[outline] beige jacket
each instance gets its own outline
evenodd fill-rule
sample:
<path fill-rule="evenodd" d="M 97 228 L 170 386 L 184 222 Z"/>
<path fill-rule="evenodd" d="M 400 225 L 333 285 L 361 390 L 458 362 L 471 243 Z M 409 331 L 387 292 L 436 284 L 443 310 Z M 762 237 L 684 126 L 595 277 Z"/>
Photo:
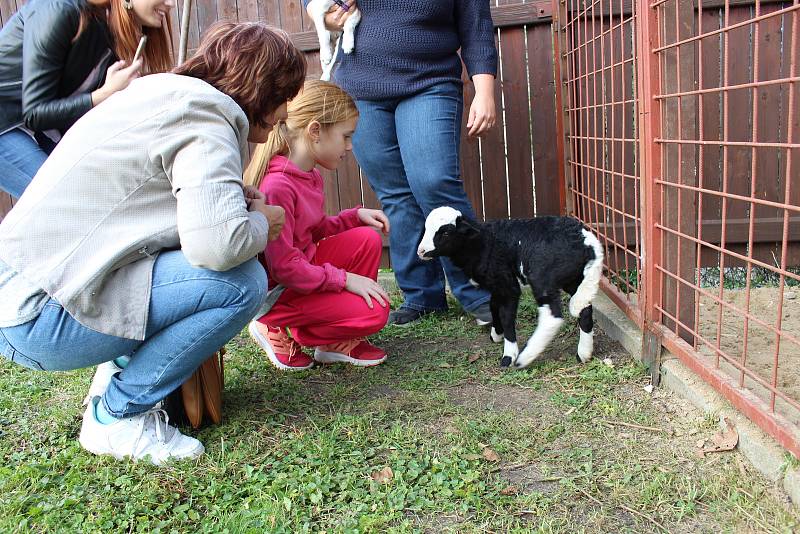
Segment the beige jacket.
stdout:
<path fill-rule="evenodd" d="M 144 340 L 149 308 L 153 262 L 159 250 L 180 248 L 192 265 L 219 271 L 228 270 L 255 256 L 266 247 L 268 227 L 264 214 L 248 212 L 242 188 L 242 167 L 247 155 L 248 121 L 242 109 L 229 97 L 200 80 L 172 74 L 158 74 L 140 78 L 82 117 L 66 134 L 14 208 L 0 224 L 0 260 L 31 285 L 40 288 L 57 301 L 81 324 L 109 335 Z"/>

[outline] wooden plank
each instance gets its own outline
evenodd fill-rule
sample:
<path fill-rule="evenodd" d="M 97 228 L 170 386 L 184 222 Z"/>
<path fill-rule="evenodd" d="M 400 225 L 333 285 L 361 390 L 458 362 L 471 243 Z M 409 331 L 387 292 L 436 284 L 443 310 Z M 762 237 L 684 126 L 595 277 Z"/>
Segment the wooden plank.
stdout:
<path fill-rule="evenodd" d="M 546 26 L 535 26 L 528 28 L 528 69 L 530 93 L 530 107 L 533 161 L 536 207 L 536 215 L 561 215 L 562 209 L 559 188 L 563 178 L 558 171 L 558 159 L 564 156 L 557 149 L 555 86 L 553 71 L 553 54 L 548 52 L 552 50 L 553 38 L 551 28 Z"/>
<path fill-rule="evenodd" d="M 279 4 L 280 0 L 257 0 L 258 14 L 258 18 L 276 27 L 280 27 L 280 9 Z"/>
<path fill-rule="evenodd" d="M 723 68 L 728 70 L 728 86 L 752 82 L 753 50 L 751 40 L 751 27 L 747 25 L 728 31 L 728 57 L 723 59 Z M 752 141 L 752 90 L 747 89 L 728 92 L 728 141 Z M 750 196 L 750 184 L 752 155 L 749 147 L 728 147 L 723 153 L 723 164 L 727 159 L 727 192 L 745 196 Z M 727 200 L 727 217 L 731 219 L 747 218 L 750 206 L 749 202 L 734 200 Z M 731 25 L 752 19 L 749 6 L 730 9 L 730 18 L 726 25 Z M 729 249 L 743 255 L 747 255 L 747 245 L 732 245 Z M 726 258 L 725 267 L 745 266 L 740 260 Z"/>
<path fill-rule="evenodd" d="M 255 21 L 259 20 L 259 15 L 258 0 L 238 0 L 237 7 L 237 17 L 239 21 Z"/>
<path fill-rule="evenodd" d="M 501 104 L 501 80 L 495 80 L 495 98 L 497 121 L 496 126 L 487 132 L 481 141 L 482 171 L 483 180 L 484 212 L 486 219 L 506 219 L 508 215 L 508 205 L 507 178 L 505 168 L 505 144 L 503 138 L 504 125 Z M 468 108 L 469 102 L 465 101 L 465 107 Z M 502 43 L 497 43 L 498 51 Z"/>
<path fill-rule="evenodd" d="M 467 137 L 465 133 L 468 117 L 469 105 L 464 105 L 462 120 L 462 131 L 460 145 L 460 172 L 465 191 L 478 220 L 484 220 L 483 199 L 483 190 L 481 166 L 479 140 Z M 464 103 L 471 102 L 475 95 L 474 84 L 468 79 L 465 68 L 462 75 L 464 82 Z"/>
<path fill-rule="evenodd" d="M 336 171 L 329 171 L 318 166 L 317 168 L 323 177 L 323 182 L 325 205 L 325 210 L 328 215 L 334 215 L 340 212 L 343 208 L 340 201 L 338 183 Z"/>
<path fill-rule="evenodd" d="M 722 53 L 720 35 L 705 38 L 701 40 L 700 68 L 702 73 L 702 80 L 698 80 L 700 89 L 722 87 L 720 68 Z M 701 148 L 700 170 L 703 190 L 722 191 L 722 152 L 718 147 L 708 146 Z M 722 98 L 717 92 L 701 95 L 703 127 L 701 133 L 702 139 L 711 140 L 722 140 L 721 124 Z M 721 198 L 715 195 L 705 194 L 702 197 L 702 206 L 701 217 L 705 221 L 721 218 Z M 700 18 L 700 27 L 703 34 L 720 29 L 720 17 L 718 11 L 704 10 Z M 719 253 L 704 247 L 702 251 L 701 265 L 717 265 L 719 261 Z M 705 224 L 702 229 L 701 239 L 705 239 Z"/>
<path fill-rule="evenodd" d="M 518 218 L 528 218 L 534 216 L 533 171 L 531 156 L 531 119 L 529 115 L 528 82 L 528 74 L 525 59 L 525 28 L 510 28 L 501 31 L 500 39 L 503 47 L 502 62 L 503 81 L 502 86 L 506 111 L 505 124 L 506 129 L 510 216 Z"/>
<path fill-rule="evenodd" d="M 200 35 L 204 34 L 212 24 L 219 20 L 220 16 L 218 9 L 218 2 L 215 0 L 192 0 L 195 5 L 195 10 L 192 14 L 194 17 L 192 26 L 196 28 Z"/>
<path fill-rule="evenodd" d="M 337 168 L 337 173 L 339 197 L 339 203 L 342 209 L 352 208 L 363 203 L 362 198 L 360 174 L 356 160 L 352 153 L 348 153 L 345 159 Z"/>
<path fill-rule="evenodd" d="M 290 33 L 296 33 L 303 32 L 303 23 L 302 21 L 304 9 L 301 0 L 286 0 L 280 3 L 281 28 Z"/>
<path fill-rule="evenodd" d="M 782 58 L 782 22 L 781 17 L 773 17 L 757 22 L 758 67 L 757 80 L 762 81 L 778 79 L 789 76 L 788 57 Z M 755 95 L 758 114 L 756 125 L 758 132 L 755 140 L 761 142 L 785 142 L 788 113 L 775 113 L 775 110 L 786 109 L 788 99 L 783 103 L 782 94 L 789 86 L 770 85 L 758 88 Z M 755 150 L 756 178 L 754 197 L 783 203 L 785 177 L 785 165 L 780 165 L 786 149 L 762 147 Z M 752 246 L 751 253 L 753 258 L 772 264 L 778 256 L 780 245 L 776 243 L 759 243 Z M 753 205 L 751 212 L 755 218 L 782 217 L 783 210 L 763 206 Z M 766 14 L 781 9 L 780 4 L 761 7 L 761 14 Z M 754 232 L 760 231 L 760 227 L 754 227 Z"/>

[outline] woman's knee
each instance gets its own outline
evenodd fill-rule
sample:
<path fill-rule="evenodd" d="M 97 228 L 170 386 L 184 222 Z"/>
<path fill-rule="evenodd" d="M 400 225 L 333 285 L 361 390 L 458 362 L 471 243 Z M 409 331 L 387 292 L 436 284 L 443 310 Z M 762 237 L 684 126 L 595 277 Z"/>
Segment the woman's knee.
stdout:
<path fill-rule="evenodd" d="M 249 313 L 255 313 L 261 306 L 267 292 L 268 284 L 266 272 L 256 257 L 226 272 L 239 290 L 241 301 L 237 304 Z"/>

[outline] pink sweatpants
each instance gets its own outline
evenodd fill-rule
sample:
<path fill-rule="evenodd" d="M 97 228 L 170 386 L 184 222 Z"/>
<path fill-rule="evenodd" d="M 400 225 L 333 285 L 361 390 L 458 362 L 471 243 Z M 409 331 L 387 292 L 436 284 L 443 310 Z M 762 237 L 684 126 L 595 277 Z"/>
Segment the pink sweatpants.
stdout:
<path fill-rule="evenodd" d="M 339 293 L 331 292 L 321 292 L 304 295 L 287 288 L 269 312 L 257 320 L 270 326 L 288 327 L 295 340 L 303 346 L 312 347 L 371 335 L 382 329 L 388 323 L 389 303 L 384 307 L 373 300 L 373 309 L 369 308 L 362 297 L 345 290 Z M 329 263 L 350 272 L 376 279 L 382 251 L 382 243 L 380 235 L 370 227 L 357 227 L 320 241 L 312 263 L 318 265 Z"/>

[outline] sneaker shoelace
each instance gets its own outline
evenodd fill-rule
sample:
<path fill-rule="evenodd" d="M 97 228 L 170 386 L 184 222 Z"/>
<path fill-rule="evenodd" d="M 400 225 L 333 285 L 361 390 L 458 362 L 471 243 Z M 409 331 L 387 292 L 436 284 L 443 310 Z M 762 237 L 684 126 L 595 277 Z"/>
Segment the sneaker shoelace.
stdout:
<path fill-rule="evenodd" d="M 276 353 L 288 354 L 288 360 L 291 361 L 294 356 L 301 352 L 302 348 L 296 341 L 288 336 L 282 328 L 275 332 L 270 329 L 268 336 L 268 339 Z"/>
<path fill-rule="evenodd" d="M 147 429 L 152 425 L 156 438 L 159 443 L 167 443 L 168 437 L 169 423 L 169 417 L 166 411 L 160 408 L 153 408 L 144 413 L 139 428 L 139 432 L 133 447 L 134 452 L 138 450 L 141 441 Z"/>

